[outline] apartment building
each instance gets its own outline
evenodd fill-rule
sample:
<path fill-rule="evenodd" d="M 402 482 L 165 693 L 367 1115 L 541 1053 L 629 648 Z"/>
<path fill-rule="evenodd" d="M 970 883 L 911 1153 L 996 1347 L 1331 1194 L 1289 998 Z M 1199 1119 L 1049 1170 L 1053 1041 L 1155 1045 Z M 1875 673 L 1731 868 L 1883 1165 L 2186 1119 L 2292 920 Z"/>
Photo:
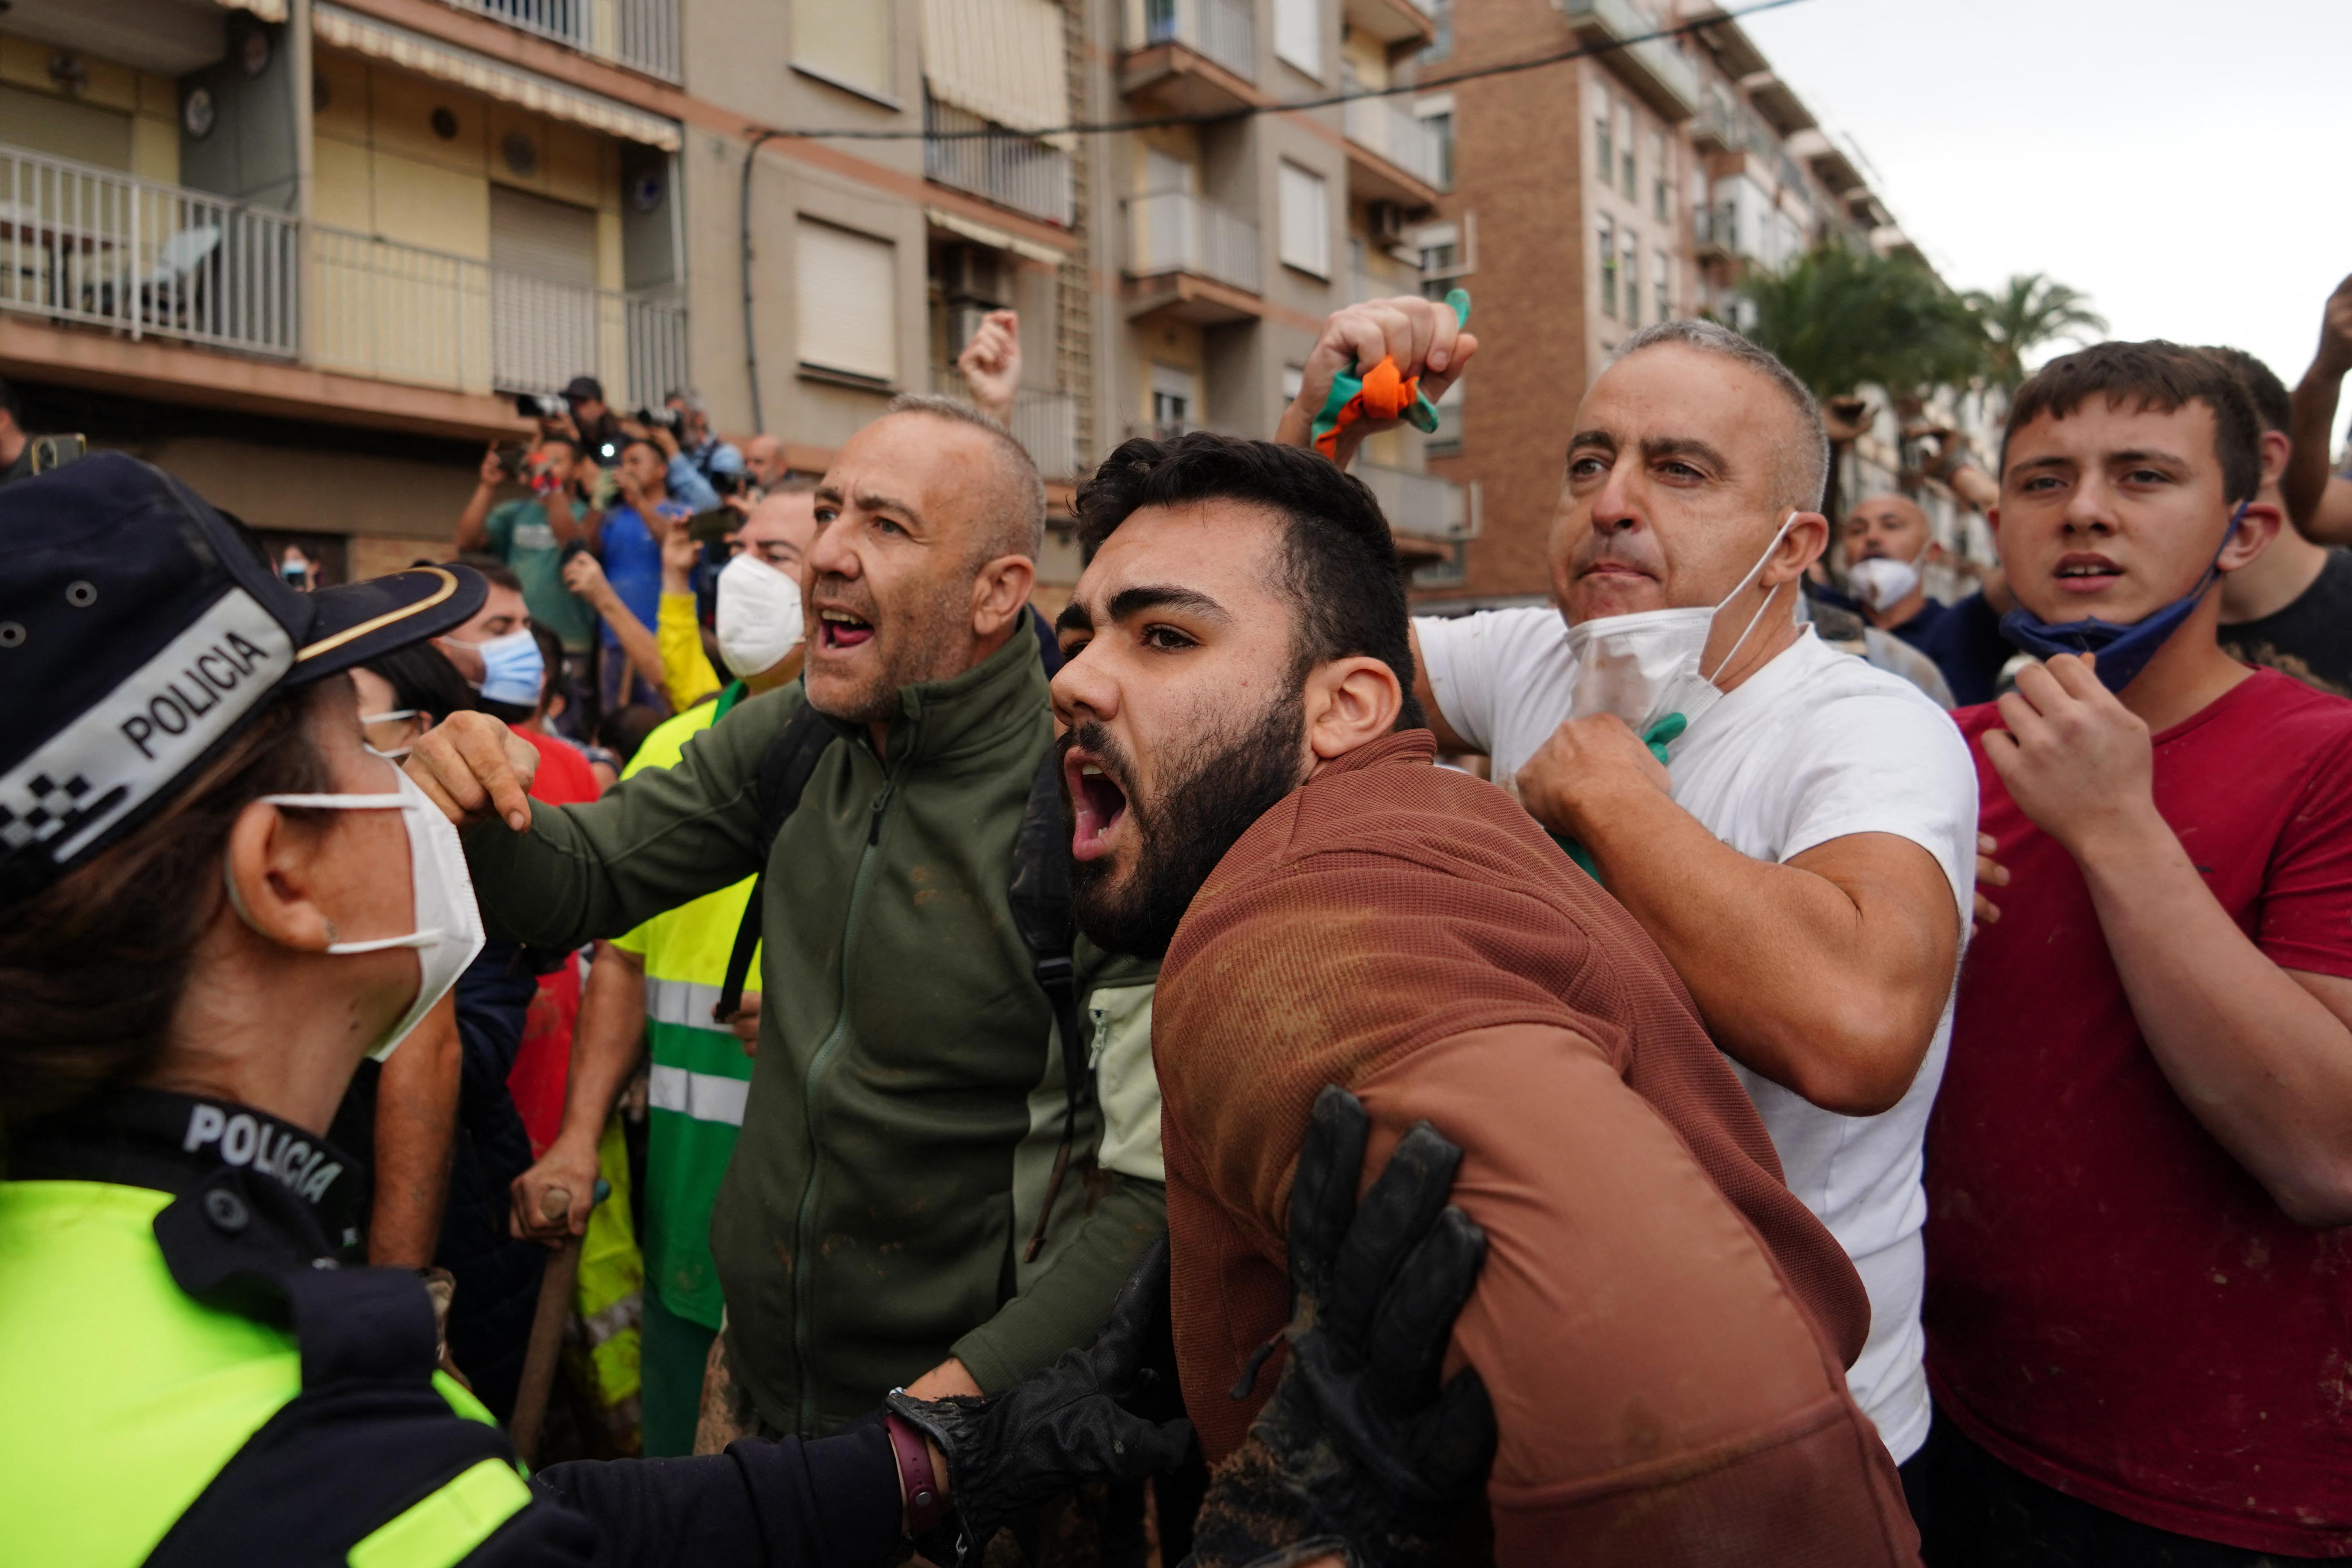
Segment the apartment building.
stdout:
<path fill-rule="evenodd" d="M 1013 424 L 1045 472 L 1063 517 L 1076 477 L 1131 432 L 1198 426 L 1268 433 L 1321 318 L 1352 298 L 1413 287 L 1420 272 L 1408 235 L 1434 214 L 1445 183 L 1444 121 L 1410 96 L 1129 132 L 1069 134 L 1066 125 L 1253 110 L 1356 85 L 1402 85 L 1436 28 L 1422 0 L 17 0 L 0 14 L 0 365 L 25 394 L 30 428 L 79 432 L 170 466 L 263 531 L 300 544 L 336 578 L 369 574 L 444 549 L 488 443 L 524 434 L 511 398 L 595 373 L 624 409 L 696 385 L 725 434 L 775 433 L 811 472 L 898 391 L 961 391 L 951 360 L 982 311 L 1021 311 L 1025 369 Z M 1423 473 L 1422 437 L 1385 437 L 1367 471 L 1419 559 L 1436 559 L 1475 516 L 1475 493 Z M 1078 568 L 1065 528 L 1042 564 L 1049 603 Z"/>
<path fill-rule="evenodd" d="M 1870 246 L 1885 254 L 1912 248 L 1848 147 L 1829 136 L 1736 21 L 1717 7 L 1662 0 L 1453 0 L 1444 50 L 1423 55 L 1427 77 L 1585 47 L 1588 56 L 1537 70 L 1465 82 L 1449 96 L 1455 175 L 1434 220 L 1413 230 L 1430 294 L 1467 287 L 1489 331 L 1428 455 L 1432 471 L 1479 490 L 1481 528 L 1414 572 L 1415 601 L 1427 608 L 1464 610 L 1548 600 L 1547 537 L 1560 489 L 1569 418 L 1584 388 L 1627 334 L 1664 319 L 1703 314 L 1736 320 L 1735 287 L 1750 268 L 1777 269 L 1824 241 Z M 1880 399 L 1873 431 L 1853 445 L 1847 494 L 1894 487 L 1906 465 L 1897 419 Z M 1932 486 L 1923 498 L 1948 545 L 1988 559 L 1989 541 L 1948 494 Z"/>

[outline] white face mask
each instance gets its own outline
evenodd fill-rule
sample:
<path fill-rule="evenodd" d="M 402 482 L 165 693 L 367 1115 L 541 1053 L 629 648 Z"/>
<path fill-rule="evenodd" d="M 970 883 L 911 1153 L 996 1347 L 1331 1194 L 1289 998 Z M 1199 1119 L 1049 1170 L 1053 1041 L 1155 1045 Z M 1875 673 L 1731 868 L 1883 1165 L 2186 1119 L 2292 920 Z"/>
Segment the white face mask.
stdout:
<path fill-rule="evenodd" d="M 457 830 L 404 772 L 397 772 L 398 792 L 387 794 L 289 794 L 260 797 L 265 803 L 286 807 L 339 810 L 401 810 L 410 847 L 414 929 L 407 935 L 331 944 L 324 951 L 338 955 L 362 954 L 396 947 L 415 948 L 420 953 L 420 987 L 407 1009 L 367 1053 L 377 1061 L 384 1061 L 450 988 L 484 946 L 485 936 Z M 230 903 L 249 926 L 255 925 L 224 862 Z"/>
<path fill-rule="evenodd" d="M 787 658 L 803 636 L 803 613 L 799 583 L 747 549 L 730 559 L 719 574 L 717 584 L 716 634 L 722 658 L 733 674 L 743 679 L 761 674 Z"/>
<path fill-rule="evenodd" d="M 1569 648 L 1576 662 L 1570 718 L 1614 713 L 1643 737 L 1672 713 L 1693 726 L 1724 694 L 1713 682 L 1728 666 L 1772 604 L 1776 588 L 1711 674 L 1700 668 L 1716 616 L 1749 585 L 1783 538 L 1797 514 L 1792 510 L 1756 563 L 1725 599 L 1714 607 L 1675 608 L 1600 618 L 1577 623 L 1569 629 Z"/>
<path fill-rule="evenodd" d="M 1921 575 L 1916 564 L 1883 557 L 1864 559 L 1847 569 L 1847 580 L 1858 598 L 1871 610 L 1883 611 L 1901 601 L 1920 586 Z"/>

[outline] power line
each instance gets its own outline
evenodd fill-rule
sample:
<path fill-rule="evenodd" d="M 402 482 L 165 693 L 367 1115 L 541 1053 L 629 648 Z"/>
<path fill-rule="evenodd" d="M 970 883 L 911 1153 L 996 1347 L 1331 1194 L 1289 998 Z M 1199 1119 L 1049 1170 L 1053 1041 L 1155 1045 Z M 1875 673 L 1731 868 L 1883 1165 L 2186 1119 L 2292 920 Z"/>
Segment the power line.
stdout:
<path fill-rule="evenodd" d="M 1715 11 L 1708 16 L 1633 37 L 1567 48 L 1540 56 L 1466 69 L 1410 83 L 1343 91 L 1313 98 L 1197 113 L 1168 115 L 1114 121 L 1073 123 L 1027 131 L 995 126 L 959 131 L 746 128 L 767 139 L 879 141 L 943 141 L 1011 137 L 1024 140 L 1229 122 L 1265 114 L 1305 110 L 1410 93 L 1425 93 L 1464 82 L 1533 70 L 1572 60 L 1605 56 L 1643 43 L 1674 38 L 1721 23 L 1802 3 L 1799 0 L 1760 0 L 1757 4 Z"/>

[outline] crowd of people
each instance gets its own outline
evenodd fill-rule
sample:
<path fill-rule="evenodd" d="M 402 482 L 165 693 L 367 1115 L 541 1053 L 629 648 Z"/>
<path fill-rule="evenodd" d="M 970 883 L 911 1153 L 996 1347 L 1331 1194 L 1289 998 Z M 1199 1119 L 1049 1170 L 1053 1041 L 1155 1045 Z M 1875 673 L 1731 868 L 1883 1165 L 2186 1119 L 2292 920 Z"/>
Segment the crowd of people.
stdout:
<path fill-rule="evenodd" d="M 589 377 L 533 405 L 534 440 L 488 453 L 445 559 L 339 588 L 284 570 L 169 475 L 108 453 L 0 486 L 0 1357 L 18 1394 L 0 1437 L 0 1521 L 43 1563 L 206 1562 L 257 1554 L 406 1563 L 1036 1563 L 2213 1565 L 2352 1555 L 2352 483 L 2327 449 L 2352 337 L 2348 278 L 2296 388 L 2237 349 L 2106 341 L 2053 358 L 2013 393 L 1995 452 L 1936 431 L 1913 488 L 1822 514 L 1835 450 L 1817 401 L 1771 354 L 1708 320 L 1643 329 L 1557 418 L 1564 460 L 1544 607 L 1416 617 L 1379 506 L 1348 467 L 1400 409 L 1329 407 L 1382 362 L 1432 400 L 1475 371 L 1479 344 L 1446 301 L 1376 299 L 1327 320 L 1270 441 L 1202 432 L 1123 444 L 1076 491 L 1083 573 L 1052 621 L 1033 605 L 1047 494 L 1006 420 L 1021 371 L 1017 320 L 988 317 L 958 364 L 972 398 L 903 395 L 808 475 L 773 436 L 723 442 L 691 391 L 625 417 Z M 2000 557 L 1953 603 L 1929 598 L 1928 483 L 1985 515 Z"/>

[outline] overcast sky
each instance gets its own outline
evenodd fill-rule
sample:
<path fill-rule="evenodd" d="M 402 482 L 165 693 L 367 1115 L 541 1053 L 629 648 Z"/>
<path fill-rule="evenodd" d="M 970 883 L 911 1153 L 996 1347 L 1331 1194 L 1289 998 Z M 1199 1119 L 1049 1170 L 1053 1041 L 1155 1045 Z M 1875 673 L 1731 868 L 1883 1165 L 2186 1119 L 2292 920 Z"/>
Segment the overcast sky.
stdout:
<path fill-rule="evenodd" d="M 2309 362 L 2326 296 L 2352 268 L 2352 0 L 1803 0 L 1742 24 L 1827 130 L 1848 134 L 1876 172 L 1871 184 L 1952 287 L 1994 289 L 2011 273 L 2042 271 L 2087 292 L 2116 336 L 2233 344 L 2261 356 L 2292 387 Z"/>

